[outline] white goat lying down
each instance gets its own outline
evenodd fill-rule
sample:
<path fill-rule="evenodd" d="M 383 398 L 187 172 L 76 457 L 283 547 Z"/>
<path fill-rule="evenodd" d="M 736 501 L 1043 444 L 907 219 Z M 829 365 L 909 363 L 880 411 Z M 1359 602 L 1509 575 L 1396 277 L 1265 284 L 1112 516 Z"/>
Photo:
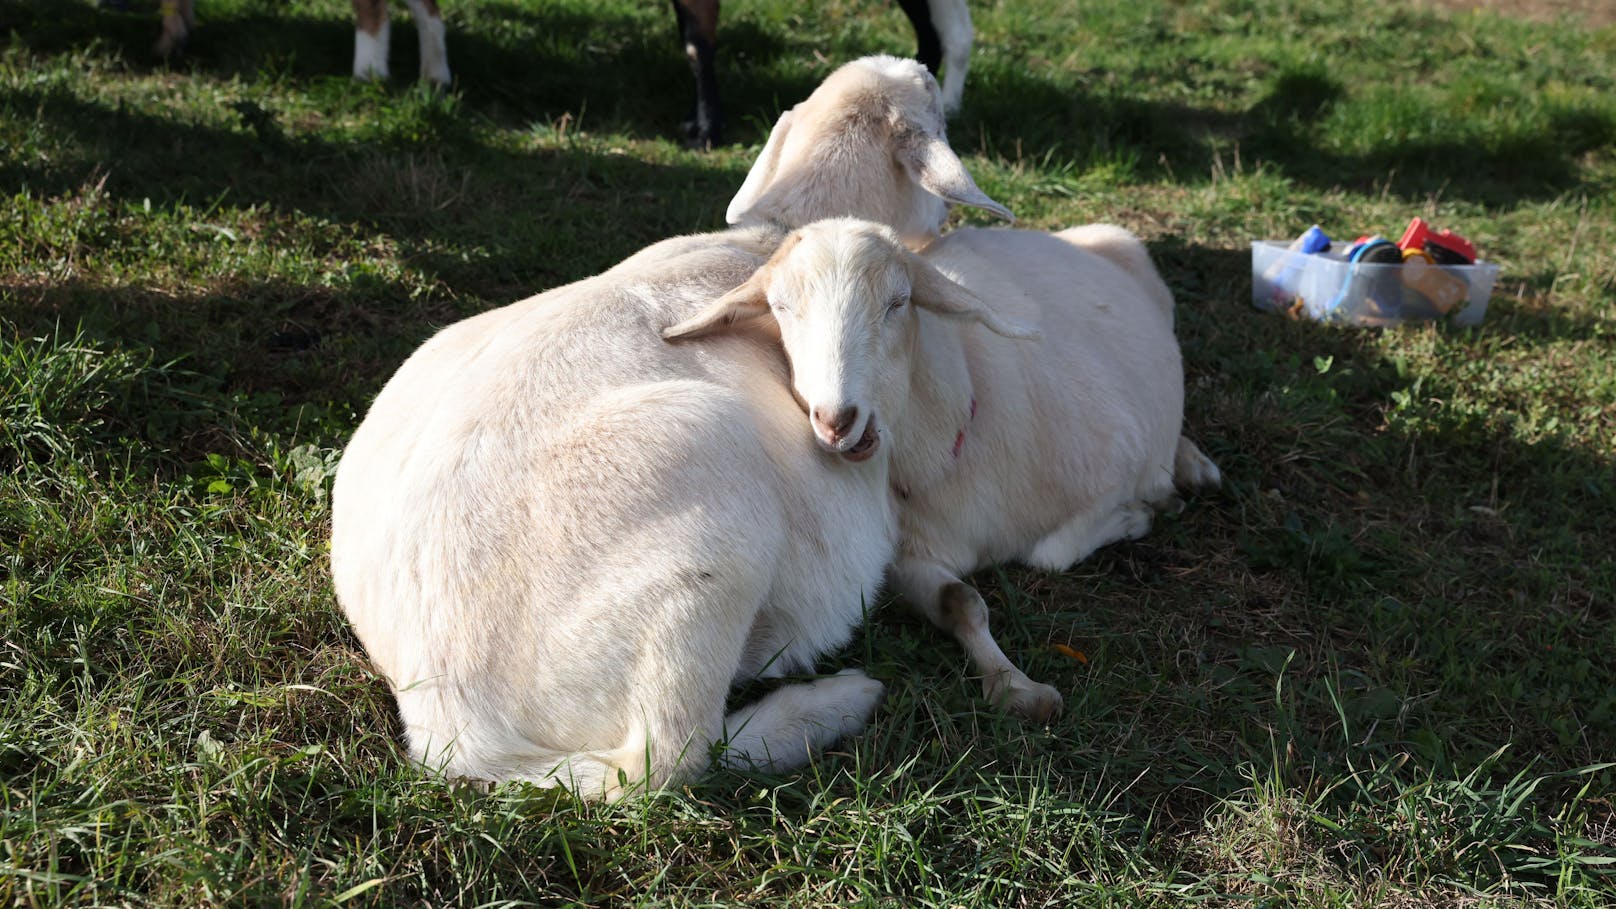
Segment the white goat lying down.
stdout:
<path fill-rule="evenodd" d="M 1003 230 L 959 230 L 936 242 L 947 209 L 939 196 L 1011 218 L 1009 211 L 980 192 L 947 147 L 925 139 L 943 134 L 935 87 L 912 62 L 880 57 L 854 61 L 831 75 L 814 95 L 782 115 L 726 214 L 731 225 L 796 224 L 839 214 L 860 217 L 894 228 L 910 248 L 925 248 L 925 257 L 1006 312 L 1025 310 L 1059 323 L 1037 350 L 1037 366 L 1027 363 L 1029 348 L 969 331 L 963 343 L 969 383 L 998 393 L 1007 371 L 1015 384 L 1009 412 L 998 406 L 941 434 L 950 453 L 957 432 L 976 440 L 1004 425 L 1012 432 L 994 442 L 1015 457 L 987 460 L 962 440 L 959 471 L 936 452 L 900 454 L 894 471 L 906 495 L 902 553 L 890 576 L 907 601 L 960 639 L 980 670 L 988 699 L 1030 718 L 1046 718 L 1062 705 L 1055 689 L 1034 683 L 1010 663 L 988 632 L 985 603 L 959 576 L 1008 557 L 1044 567 L 1065 568 L 1107 542 L 1144 533 L 1151 513 L 1141 504 L 1160 501 L 1170 480 L 1185 488 L 1217 485 L 1220 473 L 1189 439 L 1177 436 L 1182 418 L 1182 373 L 1172 327 L 1172 299 L 1140 242 L 1121 228 L 1096 225 L 1049 234 Z M 1149 329 L 1144 342 L 1162 366 L 1134 383 L 1135 365 L 1109 366 L 1122 353 L 1112 345 Z M 933 181 L 882 191 L 892 164 L 933 158 Z M 1108 420 L 1127 423 L 1128 435 L 1111 437 Z M 945 404 L 956 417 L 968 399 Z M 960 167 L 946 182 L 934 177 Z"/>
<path fill-rule="evenodd" d="M 583 796 L 617 795 L 640 784 L 662 785 L 705 768 L 714 742 L 728 741 L 721 762 L 786 769 L 868 721 L 882 687 L 858 672 L 783 687 L 725 717 L 724 699 L 733 681 L 808 671 L 819 656 L 844 644 L 876 593 L 895 547 L 897 520 L 884 454 L 860 465 L 817 450 L 790 388 L 776 330 L 765 323 L 701 345 L 668 345 L 659 335 L 751 277 L 785 237 L 784 228 L 766 225 L 662 241 L 604 273 L 450 326 L 415 352 L 383 389 L 344 453 L 333 492 L 332 572 L 339 600 L 373 661 L 394 689 L 413 757 L 457 776 L 566 785 Z M 850 154 L 846 167 L 876 168 L 814 190 L 825 210 L 888 217 L 908 205 L 900 220 L 935 232 L 950 199 L 991 205 L 947 146 L 936 82 L 916 63 L 885 58 L 851 65 L 820 88 L 797 119 L 799 136 L 821 135 Z M 900 410 L 896 387 L 869 402 L 883 413 Z M 811 175 L 790 169 L 771 176 L 769 187 L 786 187 Z"/>
<path fill-rule="evenodd" d="M 334 491 L 332 569 L 339 598 L 374 663 L 392 683 L 414 757 L 463 777 L 560 783 L 584 796 L 615 795 L 643 780 L 655 786 L 706 767 L 713 743 L 728 739 L 722 762 L 787 768 L 806 762 L 810 752 L 862 727 L 881 697 L 882 685 L 857 672 L 786 686 L 725 717 L 724 697 L 735 680 L 810 671 L 817 657 L 844 644 L 879 587 L 897 533 L 884 469 L 853 469 L 813 448 L 790 391 L 778 345 L 766 332 L 734 332 L 722 344 L 667 346 L 658 334 L 753 274 L 781 235 L 762 229 L 667 241 L 596 277 L 460 322 L 435 336 L 408 360 L 383 390 L 343 456 Z"/>
<path fill-rule="evenodd" d="M 1008 558 L 1053 570 L 1063 570 L 1104 544 L 1141 536 L 1150 528 L 1151 505 L 1170 499 L 1175 484 L 1216 484 L 1218 469 L 1182 436 L 1182 374 L 1169 294 L 1138 240 L 1119 227 L 1090 226 L 1052 234 L 998 229 L 955 231 L 916 255 L 887 227 L 846 218 L 814 223 L 793 234 L 749 281 L 664 333 L 670 341 L 754 329 L 759 322 L 777 323 L 791 367 L 792 385 L 819 448 L 876 474 L 888 474 L 900 504 L 900 553 L 890 576 L 906 599 L 960 638 L 983 675 L 987 698 L 1029 718 L 1044 719 L 1060 710 L 1061 697 L 1053 688 L 1033 682 L 1011 664 L 989 634 L 985 602 L 959 575 Z"/>

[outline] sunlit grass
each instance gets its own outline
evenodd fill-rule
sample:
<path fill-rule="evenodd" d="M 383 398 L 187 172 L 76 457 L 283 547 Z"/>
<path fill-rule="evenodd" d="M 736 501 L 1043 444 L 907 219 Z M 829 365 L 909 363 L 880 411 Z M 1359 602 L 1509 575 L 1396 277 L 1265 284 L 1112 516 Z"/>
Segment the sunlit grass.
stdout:
<path fill-rule="evenodd" d="M 956 644 L 884 602 L 840 662 L 863 666 L 890 686 L 874 726 L 800 775 L 722 774 L 652 799 L 601 807 L 518 786 L 487 792 L 430 778 L 403 760 L 391 700 L 344 625 L 325 571 L 330 471 L 370 399 L 409 352 L 443 324 L 599 271 L 656 238 L 717 227 L 770 122 L 840 61 L 913 47 L 896 6 L 851 2 L 725 6 L 722 74 L 734 145 L 696 155 L 674 140 L 691 91 L 669 11 L 649 4 L 484 2 L 447 5 L 454 91 L 351 83 L 346 3 L 204 0 L 189 56 L 166 68 L 152 59 L 153 11 L 22 0 L 0 4 L 0 858 L 0 903 L 35 905 L 1165 906 L 1189 903 L 1323 906 L 1609 905 L 1616 881 L 1616 562 L 1616 32 L 1405 7 L 1250 0 L 973 4 L 978 42 L 964 109 L 950 135 L 985 189 L 1035 228 L 1114 220 L 1145 236 L 1176 297 L 1188 382 L 1187 430 L 1224 468 L 1226 488 L 1059 577 L 1011 568 L 979 574 L 999 639 L 1031 676 L 1063 690 L 1067 712 L 1049 728 L 1028 727 L 988 710 Z M 1321 223 L 1338 236 L 1397 231 L 1415 214 L 1465 234 L 1505 269 L 1483 326 L 1355 333 L 1288 321 L 1250 308 L 1247 244 Z M 400 15 L 393 69 L 414 72 L 414 39 Z"/>

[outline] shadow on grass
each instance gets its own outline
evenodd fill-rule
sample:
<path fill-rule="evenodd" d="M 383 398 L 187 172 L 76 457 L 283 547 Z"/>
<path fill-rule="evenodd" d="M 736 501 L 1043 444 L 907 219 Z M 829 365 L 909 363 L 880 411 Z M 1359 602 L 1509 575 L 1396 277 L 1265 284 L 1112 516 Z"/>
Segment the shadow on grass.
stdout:
<path fill-rule="evenodd" d="M 465 315 L 442 298 L 412 297 L 407 288 L 382 280 L 361 280 L 334 287 L 275 282 L 226 281 L 202 294 L 190 294 L 71 281 L 45 290 L 0 284 L 0 331 L 19 340 L 41 338 L 49 343 L 82 346 L 125 366 L 96 373 L 96 382 L 81 393 L 48 396 L 41 405 L 51 410 L 37 422 L 42 426 L 83 427 L 95 437 L 85 449 L 124 462 L 124 451 L 139 453 L 122 466 L 135 475 L 177 480 L 210 454 L 252 458 L 244 440 L 261 430 L 328 447 L 340 447 L 369 402 L 398 364 L 436 329 Z M 35 453 L 48 458 L 51 445 Z"/>
<path fill-rule="evenodd" d="M 1579 170 L 1579 158 L 1616 140 L 1616 121 L 1589 111 L 1572 109 L 1548 113 L 1547 122 L 1462 140 L 1388 141 L 1357 155 L 1322 150 L 1310 130 L 1346 92 L 1324 71 L 1306 67 L 1280 71 L 1259 100 L 1241 113 L 1141 100 L 1122 91 L 1096 91 L 985 62 L 973 68 L 964 114 L 952 128 L 958 144 L 981 136 L 1000 152 L 1089 163 L 1124 158 L 1150 179 L 1208 175 L 1237 149 L 1246 162 L 1261 162 L 1300 183 L 1424 199 L 1433 194 L 1485 204 L 1502 204 L 1592 191 Z M 670 17 L 502 6 L 450 31 L 449 47 L 463 110 L 510 127 L 579 114 L 589 128 L 642 137 L 675 137 L 694 90 Z M 351 63 L 351 29 L 346 20 L 290 15 L 250 7 L 219 12 L 200 26 L 187 57 L 175 68 L 222 78 L 253 77 L 264 70 L 322 92 L 343 84 Z M 805 59 L 821 49 L 787 34 L 774 34 L 743 18 L 722 24 L 721 78 L 734 139 L 758 142 L 763 132 L 743 123 L 765 124 L 814 88 L 812 79 L 779 74 L 775 61 Z M 91 6 L 49 4 L 37 0 L 0 9 L 0 28 L 40 53 L 61 53 L 97 41 L 113 43 L 134 66 L 158 66 L 149 49 L 156 26 L 148 16 L 98 14 Z M 403 21 L 394 34 L 396 82 L 413 72 L 413 30 Z M 869 51 L 846 47 L 848 56 Z"/>
<path fill-rule="evenodd" d="M 1430 399 L 1453 396 L 1441 376 L 1416 376 L 1386 359 L 1369 334 L 1285 321 L 1226 299 L 1216 289 L 1245 268 L 1244 252 L 1166 245 L 1152 251 L 1182 280 L 1179 315 L 1190 381 L 1188 430 L 1225 468 L 1226 491 L 1198 498 L 1143 541 L 1107 548 L 1066 574 L 982 571 L 973 579 L 992 603 L 997 637 L 1028 674 L 1063 691 L 1068 710 L 1046 730 L 998 716 L 984 702 L 958 645 L 922 621 L 879 615 L 845 658 L 887 682 L 891 694 L 871 733 L 846 744 L 803 784 L 770 774 L 716 773 L 691 787 L 695 804 L 726 819 L 719 849 L 737 824 L 764 836 L 783 817 L 799 830 L 826 811 L 826 793 L 862 792 L 873 818 L 900 815 L 914 847 L 944 855 L 974 812 L 1029 809 L 1052 824 L 1099 815 L 1112 833 L 1097 849 L 1165 850 L 1148 858 L 1172 864 L 1181 837 L 1197 835 L 1225 799 L 1250 799 L 1254 782 L 1321 800 L 1325 820 L 1364 814 L 1377 791 L 1354 772 L 1397 765 L 1395 787 L 1459 777 L 1507 742 L 1504 769 L 1560 770 L 1600 760 L 1615 751 L 1611 591 L 1616 578 L 1600 554 L 1616 530 L 1610 463 L 1553 439 L 1525 445 L 1503 425 L 1430 414 L 1424 424 L 1386 419 L 1391 396 L 1423 377 Z M 181 478 L 188 464 L 230 445 L 216 433 L 263 427 L 335 445 L 395 361 L 456 307 L 377 278 L 331 288 L 270 281 L 227 284 L 195 297 L 76 282 L 45 293 L 3 287 L 5 330 L 31 336 L 78 324 L 92 341 L 145 349 L 156 362 L 182 356 L 183 385 L 164 390 L 131 373 L 121 407 L 91 440 L 138 477 Z M 277 755 L 332 742 L 360 767 L 315 785 L 296 768 L 261 785 L 285 812 L 242 806 L 244 818 L 303 817 L 314 830 L 370 829 L 374 816 L 345 795 L 394 774 L 410 778 L 385 690 L 351 663 L 353 644 L 324 598 L 309 602 L 294 588 L 276 606 L 298 618 L 288 636 L 255 653 L 247 687 L 307 681 L 355 700 L 366 734 L 354 737 L 355 706 L 329 697 L 209 708 L 210 723 Z M 203 642 L 175 642 L 135 663 L 177 680 L 218 657 Z M 515 831 L 596 816 L 551 793 L 532 796 Z M 566 861 L 602 892 L 621 875 L 613 850 L 573 845 Z M 1313 842 L 1401 842 L 1399 833 L 1305 830 Z M 517 851 L 536 874 L 560 867 L 559 847 L 548 841 Z M 1467 858 L 1452 873 L 1494 883 L 1500 872 Z M 1381 861 L 1340 850 L 1327 858 L 1370 874 Z M 28 778 L 40 755 L 17 750 L 4 771 Z M 108 660 L 96 668 L 95 684 L 124 684 L 119 665 Z M 104 652 L 119 653 L 118 624 L 107 622 Z M 1035 881 L 1063 873 L 1058 863 L 1028 868 Z M 184 699 L 190 691 L 166 682 L 147 691 Z M 50 416 L 56 427 L 87 422 L 65 411 Z M 1082 663 L 1054 649 L 1057 643 L 1085 653 Z M 63 677 L 89 674 L 63 657 Z M 1011 861 L 989 850 L 976 867 Z M 1562 797 L 1544 785 L 1533 805 Z M 1334 360 L 1325 372 L 1310 363 L 1315 354 Z"/>
<path fill-rule="evenodd" d="M 513 2 L 463 12 L 476 19 L 464 28 L 453 10 L 446 40 L 457 93 L 465 110 L 504 126 L 519 128 L 565 115 L 581 118 L 589 128 L 644 138 L 677 138 L 694 96 L 694 84 L 670 8 L 636 17 L 617 10 L 578 11 L 555 7 L 538 12 Z M 318 94 L 349 81 L 354 29 L 349 19 L 318 18 L 251 6 L 208 11 L 171 69 L 223 79 L 254 79 L 265 73 Z M 102 42 L 119 49 L 130 67 L 152 71 L 166 67 L 150 48 L 158 30 L 155 14 L 112 14 L 84 4 L 60 4 L 34 0 L 0 7 L 0 30 L 38 53 L 61 54 Z M 720 80 L 732 124 L 760 116 L 766 120 L 813 89 L 813 80 L 779 75 L 767 64 L 779 59 L 801 60 L 812 56 L 807 44 L 760 30 L 753 22 L 739 20 L 720 24 L 723 60 Z M 412 21 L 401 17 L 392 32 L 392 85 L 412 83 L 418 58 Z"/>
<path fill-rule="evenodd" d="M 1240 283 L 1250 266 L 1245 250 L 1207 250 L 1166 242 L 1151 251 L 1176 281 L 1188 388 L 1186 433 L 1200 440 L 1225 471 L 1228 508 L 1197 509 L 1173 524 L 1186 529 L 1214 521 L 1225 568 L 1246 579 L 1223 584 L 1210 603 L 1246 588 L 1251 602 L 1227 602 L 1225 654 L 1262 642 L 1297 646 L 1307 657 L 1299 666 L 1344 668 L 1386 677 L 1386 654 L 1415 652 L 1400 698 L 1435 689 L 1444 695 L 1397 720 L 1419 720 L 1473 762 L 1512 738 L 1521 754 L 1560 754 L 1585 764 L 1616 747 L 1616 731 L 1606 719 L 1616 705 L 1607 689 L 1586 687 L 1578 673 L 1616 671 L 1596 629 L 1612 615 L 1616 573 L 1599 553 L 1616 529 L 1616 466 L 1608 457 L 1554 435 L 1524 442 L 1508 406 L 1479 413 L 1454 404 L 1467 396 L 1450 375 L 1418 369 L 1386 355 L 1375 332 L 1284 320 L 1215 290 Z M 1497 305 L 1479 329 L 1405 327 L 1400 331 L 1441 331 L 1479 358 L 1487 356 L 1491 334 L 1533 335 L 1538 342 L 1587 340 L 1606 330 L 1601 323 L 1559 314 L 1550 322 Z M 1175 559 L 1171 566 L 1193 574 L 1193 562 Z M 1315 719 L 1327 724 L 1329 705 L 1321 702 Z M 1249 604 L 1258 607 L 1259 621 L 1241 617 Z M 1100 559 L 1123 558 L 1149 540 Z M 1550 706 L 1562 694 L 1570 699 L 1565 712 Z"/>
<path fill-rule="evenodd" d="M 1486 322 L 1488 330 L 1506 334 L 1524 343 L 1541 345 L 1564 341 L 1595 341 L 1608 343 L 1616 339 L 1616 325 L 1609 320 L 1598 321 L 1581 314 L 1568 314 L 1563 306 L 1555 305 L 1556 286 L 1568 276 L 1566 270 L 1552 267 L 1540 267 L 1531 271 L 1514 271 L 1501 280 L 1502 289 L 1495 289 L 1495 298 L 1500 293 L 1508 294 L 1510 301 L 1496 312 L 1490 310 Z"/>
<path fill-rule="evenodd" d="M 1431 767 L 1462 765 L 1507 742 L 1557 763 L 1587 763 L 1616 749 L 1609 726 L 1586 721 L 1616 711 L 1611 691 L 1589 680 L 1616 675 L 1611 649 L 1597 628 L 1610 623 L 1615 578 L 1601 548 L 1616 535 L 1616 472 L 1607 460 L 1552 438 L 1528 444 L 1515 437 L 1509 414 L 1477 416 L 1420 407 L 1457 396 L 1441 375 L 1417 375 L 1385 357 L 1369 332 L 1334 329 L 1259 313 L 1219 292 L 1247 269 L 1246 253 L 1165 243 L 1151 251 L 1175 279 L 1189 392 L 1186 429 L 1225 470 L 1225 493 L 1198 498 L 1185 515 L 1163 517 L 1151 538 L 1107 549 L 1063 576 L 1020 571 L 974 578 L 995 605 L 999 638 L 1033 676 L 1067 691 L 1070 709 L 1056 731 L 1083 742 L 1064 773 L 1131 755 L 1160 754 L 1214 798 L 1249 781 L 1216 776 L 1268 757 L 1263 720 L 1281 654 L 1296 651 L 1285 669 L 1295 680 L 1294 733 L 1312 735 L 1303 755 L 1329 753 L 1321 738 L 1340 734 L 1327 686 L 1346 683 L 1350 710 L 1378 731 L 1362 745 L 1384 755 L 1411 748 Z M 460 304 L 378 277 L 360 277 L 329 287 L 277 281 L 225 282 L 198 296 L 94 284 L 0 288 L 8 329 L 28 338 L 81 327 L 89 340 L 148 352 L 154 362 L 176 361 L 183 376 L 173 394 L 151 390 L 109 425 L 114 438 L 139 441 L 130 463 L 136 472 L 169 477 L 254 426 L 337 445 L 395 365 L 436 327 L 464 315 Z M 886 678 L 917 687 L 966 663 L 954 642 L 925 626 L 885 618 L 869 647 Z M 1093 656 L 1089 669 L 1038 642 L 1070 645 Z M 1396 396 L 1418 384 L 1415 412 L 1394 418 Z M 1090 673 L 1117 673 L 1098 686 L 1107 697 L 1085 695 Z M 985 711 L 975 682 L 964 681 L 970 705 Z M 977 716 L 988 727 L 1020 734 L 1013 723 Z M 73 425 L 83 416 L 63 413 L 52 424 Z M 1567 321 L 1558 337 L 1589 329 Z"/>
<path fill-rule="evenodd" d="M 1363 812 L 1388 790 L 1359 789 L 1371 767 L 1412 791 L 1430 780 L 1458 780 L 1508 745 L 1496 771 L 1501 778 L 1596 764 L 1616 750 L 1616 694 L 1598 680 L 1616 675 L 1610 627 L 1616 616 L 1616 569 L 1603 554 L 1616 530 L 1616 466 L 1608 456 L 1553 436 L 1530 442 L 1521 439 L 1506 408 L 1480 415 L 1446 405 L 1465 397 L 1452 378 L 1399 364 L 1369 332 L 1284 320 L 1220 293 L 1249 267 L 1246 252 L 1167 245 L 1152 248 L 1165 273 L 1182 278 L 1178 312 L 1188 383 L 1186 430 L 1225 470 L 1223 492 L 1194 497 L 1183 514 L 1158 516 L 1156 529 L 1141 541 L 1111 546 L 1062 575 L 1015 569 L 973 577 L 990 602 L 996 635 L 1018 666 L 1066 694 L 1067 711 L 1046 734 L 1007 722 L 935 720 L 945 739 L 1021 754 L 1094 802 L 1094 780 L 1131 780 L 1124 795 L 1105 804 L 1164 836 L 1198 833 L 1222 801 L 1274 782 L 1312 799 L 1321 780 L 1352 780 L 1329 795 L 1323 817 Z M 958 690 L 984 709 L 957 647 L 919 622 L 896 622 L 894 632 L 922 640 L 915 665 L 882 668 L 900 674 L 898 703 L 916 708 Z M 1538 792 L 1539 804 L 1572 798 L 1584 779 L 1561 779 Z M 1456 345 L 1487 351 L 1481 331 L 1412 328 L 1452 333 Z M 1358 832 L 1319 832 L 1322 842 L 1356 842 Z M 1566 322 L 1561 339 L 1590 331 L 1585 323 Z M 1465 871 L 1492 881 L 1498 869 L 1478 865 Z"/>
<path fill-rule="evenodd" d="M 1339 776 L 1345 753 L 1377 759 L 1412 753 L 1420 770 L 1464 769 L 1504 742 L 1560 767 L 1612 754 L 1611 569 L 1604 548 L 1615 535 L 1611 464 L 1554 438 L 1527 445 L 1503 421 L 1431 412 L 1392 421 L 1393 395 L 1422 380 L 1429 401 L 1455 396 L 1441 376 L 1415 376 L 1383 356 L 1367 334 L 1275 319 L 1220 291 L 1246 281 L 1248 253 L 1161 243 L 1152 250 L 1176 288 L 1189 384 L 1189 432 L 1223 465 L 1229 484 L 1140 542 L 1108 549 L 1064 576 L 1017 571 L 974 578 L 994 602 L 1000 639 L 1031 675 L 1066 692 L 1069 711 L 1048 733 L 989 715 L 956 645 L 930 628 L 882 617 L 870 646 L 879 674 L 899 688 L 888 710 L 930 711 L 937 749 L 911 723 L 875 757 L 890 767 L 921 755 L 920 775 L 938 775 L 974 747 L 996 762 L 1015 740 L 1047 762 L 1060 796 L 1079 796 L 1083 779 L 1155 770 L 1119 804 L 1141 818 L 1172 798 L 1173 821 L 1192 829 L 1200 809 L 1266 778 L 1306 787 L 1315 768 Z M 221 197 L 343 223 L 380 224 L 406 245 L 406 259 L 464 293 L 499 302 L 598 271 L 649 241 L 715 220 L 740 174 L 692 165 L 671 168 L 575 151 L 522 154 L 483 147 L 449 106 L 417 106 L 406 129 L 360 144 L 286 138 L 263 111 L 241 106 L 239 126 L 213 127 L 100 105 L 43 87 L 5 100 L 69 136 L 79 158 L 10 167 L 0 181 L 49 193 L 73 192 L 99 167 L 116 196 L 201 206 Z M 358 276 L 332 287 L 289 281 L 225 282 L 191 297 L 80 282 L 54 287 L 48 297 L 9 287 L 4 318 L 26 337 L 82 324 L 91 339 L 143 349 L 186 370 L 185 387 L 122 413 L 107 441 L 140 472 L 163 477 L 230 442 L 215 433 L 305 419 L 335 445 L 398 361 L 434 328 L 471 308 L 396 279 Z M 1565 117 L 1552 137 L 1506 136 L 1483 148 L 1403 144 L 1353 158 L 1310 153 L 1305 131 L 1341 94 L 1326 77 L 1284 76 L 1252 110 L 1233 115 L 1080 92 L 1016 73 L 989 73 L 973 84 L 956 136 L 1075 158 L 1131 156 L 1144 172 L 1208 170 L 1219 143 L 1232 141 L 1304 183 L 1380 186 L 1413 197 L 1445 179 L 1447 195 L 1482 200 L 1530 198 L 1578 189 L 1575 160 L 1609 125 Z M 450 39 L 467 111 L 508 123 L 581 108 L 634 135 L 669 135 L 687 100 L 684 64 L 632 18 L 608 22 L 620 43 L 592 64 L 540 48 L 528 53 L 463 32 Z M 252 13 L 208 24 L 187 67 L 226 78 L 270 68 L 294 80 L 343 86 L 350 44 L 346 24 Z M 28 46 L 58 52 L 97 37 L 140 49 L 151 39 L 150 19 L 82 16 L 63 28 L 19 31 Z M 1543 341 L 1597 337 L 1593 322 L 1503 310 L 1486 325 Z M 763 79 L 731 92 L 732 110 L 802 97 L 811 85 Z M 767 34 L 732 28 L 725 41 L 761 61 L 788 49 Z M 584 43 L 596 21 L 544 16 L 560 43 Z M 959 675 L 965 700 L 932 689 L 952 671 Z M 340 716 L 299 734 L 340 738 Z M 1090 657 L 1080 664 L 1042 644 L 1065 643 Z M 1525 280 L 1543 290 L 1547 272 Z"/>
<path fill-rule="evenodd" d="M 1309 130 L 1345 92 L 1328 77 L 1305 70 L 1281 73 L 1254 106 L 1237 113 L 1141 100 L 1124 92 L 1098 92 L 1055 83 L 1028 72 L 984 65 L 974 69 L 963 115 L 950 129 L 957 146 L 982 138 L 1001 155 L 1041 160 L 1045 156 L 1084 163 L 1126 160 L 1139 175 L 1152 179 L 1196 181 L 1236 160 L 1263 164 L 1302 184 L 1424 200 L 1433 195 L 1491 205 L 1555 198 L 1570 192 L 1602 192 L 1583 178 L 1578 159 L 1616 141 L 1616 121 L 1587 112 L 1565 111 L 1550 115 L 1548 130 L 1524 128 L 1467 141 L 1388 141 L 1358 155 L 1321 150 Z"/>
<path fill-rule="evenodd" d="M 470 138 L 467 124 L 431 100 L 410 110 L 389 135 L 372 142 L 345 143 L 285 136 L 269 113 L 247 101 L 235 106 L 239 121 L 232 127 L 206 125 L 90 102 L 55 89 L 18 92 L 1 104 L 34 112 L 70 151 L 0 166 L 0 185 L 44 195 L 70 194 L 98 181 L 112 197 L 124 200 L 148 199 L 158 210 L 188 204 L 202 217 L 222 200 L 237 208 L 263 204 L 294 218 L 315 218 L 382 229 L 402 244 L 407 260 L 462 292 L 508 302 L 549 286 L 596 273 L 651 242 L 707 225 L 721 227 L 721 208 L 741 176 L 719 167 L 659 164 L 577 148 L 526 153 L 482 146 Z"/>

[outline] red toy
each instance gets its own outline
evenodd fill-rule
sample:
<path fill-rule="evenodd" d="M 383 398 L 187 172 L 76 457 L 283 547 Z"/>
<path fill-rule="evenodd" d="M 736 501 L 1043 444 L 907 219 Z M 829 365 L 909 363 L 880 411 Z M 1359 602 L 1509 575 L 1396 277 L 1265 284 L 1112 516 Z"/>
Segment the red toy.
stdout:
<path fill-rule="evenodd" d="M 1427 223 L 1422 218 L 1414 217 L 1397 245 L 1404 250 L 1417 250 L 1429 253 L 1441 264 L 1474 264 L 1476 260 L 1475 246 L 1463 237 L 1445 229 L 1439 232 L 1432 231 Z"/>

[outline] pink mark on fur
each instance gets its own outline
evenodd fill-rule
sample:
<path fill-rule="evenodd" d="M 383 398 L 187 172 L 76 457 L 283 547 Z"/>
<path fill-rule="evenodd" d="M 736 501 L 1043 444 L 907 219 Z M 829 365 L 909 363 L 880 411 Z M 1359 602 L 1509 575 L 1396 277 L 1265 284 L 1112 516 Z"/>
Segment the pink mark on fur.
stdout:
<path fill-rule="evenodd" d="M 952 456 L 957 459 L 961 452 L 966 436 L 966 431 L 969 426 L 970 422 L 974 421 L 977 410 L 977 401 L 973 398 L 971 401 L 966 426 L 961 428 L 957 435 L 952 448 Z"/>

